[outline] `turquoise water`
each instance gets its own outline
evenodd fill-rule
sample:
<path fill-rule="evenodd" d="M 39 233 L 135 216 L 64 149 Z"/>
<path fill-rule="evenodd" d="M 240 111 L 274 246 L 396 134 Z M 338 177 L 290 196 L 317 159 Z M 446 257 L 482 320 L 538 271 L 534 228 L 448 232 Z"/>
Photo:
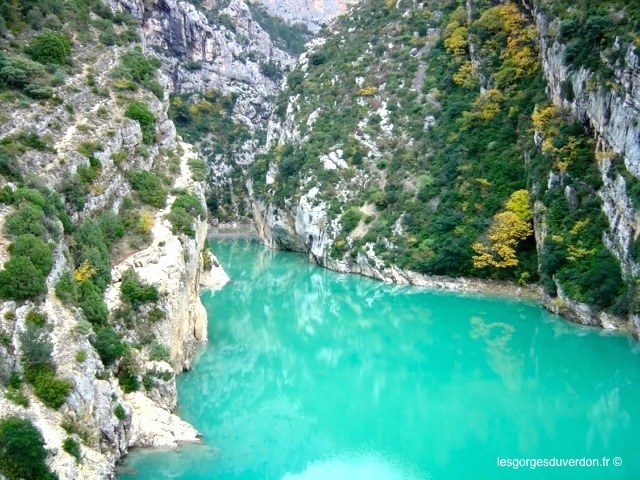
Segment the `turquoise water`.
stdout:
<path fill-rule="evenodd" d="M 191 371 L 178 377 L 179 414 L 203 433 L 203 445 L 182 447 L 176 451 L 133 451 L 122 465 L 120 479 L 277 479 L 296 480 L 531 479 L 640 479 L 640 358 L 636 342 L 627 337 L 577 326 L 552 316 L 536 305 L 503 299 L 429 292 L 416 288 L 392 286 L 356 276 L 337 274 L 309 264 L 303 255 L 270 251 L 252 242 L 214 243 L 214 251 L 233 280 L 222 291 L 202 296 L 209 315 L 209 344 Z M 499 458 L 551 458 L 608 459 L 608 466 L 595 467 L 529 468 L 498 467 Z M 620 457 L 622 466 L 613 467 L 614 457 Z"/>

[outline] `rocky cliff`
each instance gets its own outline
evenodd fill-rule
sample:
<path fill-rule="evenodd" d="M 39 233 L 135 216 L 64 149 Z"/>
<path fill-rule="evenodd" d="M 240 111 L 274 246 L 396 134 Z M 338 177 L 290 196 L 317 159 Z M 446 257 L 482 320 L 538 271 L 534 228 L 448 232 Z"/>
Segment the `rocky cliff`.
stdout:
<path fill-rule="evenodd" d="M 210 194 L 219 217 L 238 218 L 244 210 L 242 195 L 238 193 L 239 180 L 246 165 L 251 163 L 256 152 L 262 147 L 264 134 L 273 108 L 272 98 L 277 94 L 283 74 L 295 60 L 295 55 L 285 49 L 287 44 L 272 37 L 254 17 L 248 3 L 242 0 L 234 0 L 223 2 L 192 2 L 172 0 L 111 0 L 112 5 L 131 13 L 141 22 L 144 46 L 162 61 L 162 70 L 170 80 L 175 97 L 174 119 L 181 132 L 187 139 L 195 143 L 209 167 L 208 181 Z M 212 97 L 225 99 L 224 113 L 222 122 L 216 123 L 204 117 L 211 111 L 197 110 L 205 105 L 202 101 L 213 103 Z"/>
<path fill-rule="evenodd" d="M 313 31 L 318 31 L 322 25 L 329 22 L 338 16 L 346 13 L 349 7 L 356 4 L 359 0 L 333 0 L 329 1 L 311 0 L 288 0 L 284 1 L 272 0 L 259 0 L 265 7 L 275 15 L 285 19 L 293 23 L 301 23 L 305 24 Z"/>
<path fill-rule="evenodd" d="M 613 48 L 618 56 L 618 61 L 610 62 L 604 52 L 598 55 L 612 70 L 612 77 L 605 82 L 599 76 L 599 72 L 581 66 L 576 68 L 566 61 L 566 45 L 559 39 L 560 19 L 539 8 L 532 8 L 529 2 L 522 2 L 535 19 L 540 47 L 542 65 L 547 83 L 547 91 L 555 106 L 567 109 L 588 128 L 595 140 L 599 160 L 598 165 L 603 184 L 597 192 L 603 203 L 603 209 L 609 228 L 602 233 L 608 249 L 619 261 L 625 276 L 630 280 L 637 277 L 640 272 L 640 266 L 636 257 L 638 233 L 640 229 L 640 215 L 628 192 L 640 176 L 640 127 L 636 121 L 640 112 L 640 64 L 635 47 L 618 40 Z M 606 327 L 611 325 L 611 320 L 583 304 L 572 308 L 564 308 L 565 312 L 581 322 Z M 640 332 L 640 319 L 632 310 L 630 314 L 628 328 L 636 333 Z M 561 293 L 562 303 L 571 304 L 571 299 Z"/>
<path fill-rule="evenodd" d="M 61 479 L 113 478 L 115 464 L 131 447 L 166 446 L 198 441 L 198 432 L 173 414 L 177 403 L 175 375 L 190 367 L 196 349 L 206 341 L 207 317 L 199 298 L 199 290 L 219 287 L 227 278 L 206 247 L 207 223 L 203 179 L 197 180 L 191 166 L 200 160 L 189 144 L 182 143 L 167 115 L 171 79 L 160 71 L 131 33 L 141 27 L 134 19 L 125 16 L 128 38 L 114 46 L 110 38 L 98 43 L 99 31 L 89 23 L 70 48 L 73 67 L 56 70 L 59 77 L 47 93 L 54 100 L 33 101 L 9 88 L 3 107 L 13 112 L 0 125 L 3 159 L 14 163 L 3 171 L 2 263 L 7 268 L 16 255 L 11 246 L 22 240 L 42 243 L 52 256 L 42 291 L 5 291 L 0 302 L 2 341 L 0 416 L 29 418 L 43 436 L 51 470 Z M 37 64 L 9 49 L 3 59 L 25 68 L 38 69 Z M 35 219 L 24 217 L 11 232 L 6 225 L 24 211 L 34 212 Z M 36 262 L 33 246 L 20 257 Z M 28 36 L 14 36 L 15 44 L 30 41 Z M 41 79 L 34 78 L 34 83 L 50 79 L 43 69 Z M 19 102 L 29 102 L 29 108 L 18 107 Z M 110 12 L 99 11 L 113 22 Z M 133 14 L 140 5 L 130 3 Z M 115 34 L 125 33 L 123 25 Z"/>
<path fill-rule="evenodd" d="M 341 20 L 301 58 L 282 93 L 268 132 L 270 151 L 253 165 L 248 184 L 253 201 L 253 214 L 261 237 L 269 246 L 306 252 L 316 263 L 341 271 L 350 271 L 390 281 L 419 283 L 448 276 L 511 280 L 523 284 L 537 280 L 544 286 L 543 303 L 552 310 L 582 323 L 639 332 L 635 280 L 638 274 L 637 207 L 638 130 L 637 48 L 603 29 L 595 68 L 569 63 L 566 50 L 578 58 L 593 57 L 579 41 L 561 40 L 562 31 L 579 31 L 586 17 L 552 15 L 544 2 L 505 3 L 490 7 L 472 0 L 446 16 L 435 2 L 388 3 L 369 1 L 356 6 L 349 17 Z M 499 233 L 505 219 L 514 213 L 516 198 L 527 198 L 531 210 L 518 210 L 530 227 L 522 226 L 526 240 L 521 242 Z M 613 14 L 611 19 L 597 19 L 611 29 L 622 22 Z M 351 75 L 336 67 L 343 62 L 351 64 Z M 612 38 L 605 50 L 605 36 Z"/>

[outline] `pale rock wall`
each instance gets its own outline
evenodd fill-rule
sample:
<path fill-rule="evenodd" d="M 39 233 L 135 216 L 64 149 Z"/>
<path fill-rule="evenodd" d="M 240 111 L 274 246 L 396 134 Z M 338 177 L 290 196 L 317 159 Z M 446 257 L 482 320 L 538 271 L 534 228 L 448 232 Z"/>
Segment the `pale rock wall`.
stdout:
<path fill-rule="evenodd" d="M 357 4 L 360 0 L 257 0 L 257 2 L 262 4 L 274 15 L 282 18 L 292 23 L 301 23 L 306 25 L 312 31 L 318 31 L 322 25 L 329 22 L 338 16 L 346 13 L 350 6 Z"/>
<path fill-rule="evenodd" d="M 574 116 L 591 126 L 601 152 L 613 152 L 622 156 L 628 172 L 640 179 L 640 125 L 637 121 L 640 111 L 640 60 L 632 48 L 627 48 L 624 54 L 624 63 L 615 66 L 615 78 L 609 83 L 598 82 L 593 73 L 583 68 L 571 70 L 563 62 L 565 46 L 556 41 L 552 31 L 557 29 L 557 21 L 551 22 L 543 13 L 534 11 L 542 58 L 542 64 L 548 84 L 548 94 L 556 105 L 570 109 Z M 612 230 L 605 233 L 605 243 L 621 263 L 625 274 L 640 274 L 640 265 L 632 258 L 631 245 L 640 231 L 640 212 L 635 211 L 627 195 L 624 178 L 616 173 L 613 179 L 609 178 L 610 158 L 599 163 L 604 185 L 599 194 L 604 204 L 604 210 Z M 564 81 L 571 81 L 575 97 L 571 102 L 563 99 L 561 93 Z"/>

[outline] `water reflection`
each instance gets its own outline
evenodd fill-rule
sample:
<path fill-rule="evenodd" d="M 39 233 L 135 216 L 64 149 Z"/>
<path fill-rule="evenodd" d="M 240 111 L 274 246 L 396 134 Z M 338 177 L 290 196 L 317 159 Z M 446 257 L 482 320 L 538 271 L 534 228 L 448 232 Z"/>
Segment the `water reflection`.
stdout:
<path fill-rule="evenodd" d="M 204 299 L 210 316 L 210 345 L 192 371 L 179 378 L 180 413 L 198 427 L 214 450 L 183 449 L 176 461 L 176 478 L 232 478 L 255 479 L 339 478 L 343 474 L 367 471 L 388 472 L 380 478 L 393 479 L 390 459 L 400 459 L 407 478 L 509 478 L 509 472 L 495 470 L 495 457 L 585 456 L 629 455 L 622 468 L 615 471 L 619 479 L 640 471 L 633 447 L 640 407 L 638 356 L 625 337 L 609 337 L 559 321 L 533 305 L 499 299 L 453 295 L 388 285 L 353 276 L 336 274 L 308 264 L 305 257 L 271 251 L 246 242 L 216 245 L 216 252 L 233 280 L 223 291 Z M 373 455 L 346 456 L 345 452 L 377 452 Z M 548 478 L 572 478 L 550 472 Z"/>

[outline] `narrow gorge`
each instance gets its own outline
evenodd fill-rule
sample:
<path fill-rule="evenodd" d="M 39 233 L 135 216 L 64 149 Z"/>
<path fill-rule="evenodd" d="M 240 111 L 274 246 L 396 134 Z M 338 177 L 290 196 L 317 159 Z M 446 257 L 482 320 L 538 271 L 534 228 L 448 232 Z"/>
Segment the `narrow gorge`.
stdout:
<path fill-rule="evenodd" d="M 204 307 L 200 295 L 221 289 L 230 279 L 209 246 L 209 230 L 251 223 L 263 245 L 305 254 L 309 261 L 339 273 L 353 273 L 390 283 L 535 300 L 554 313 L 580 324 L 640 336 L 640 126 L 640 9 L 622 0 L 571 3 L 566 0 L 332 0 L 187 0 L 0 0 L 0 345 L 0 446 L 0 478 L 115 479 L 115 468 L 133 447 L 169 447 L 201 441 L 201 432 L 178 416 L 178 374 L 192 369 L 211 332 L 211 322 L 226 321 Z M 470 313 L 473 341 L 486 329 Z"/>

